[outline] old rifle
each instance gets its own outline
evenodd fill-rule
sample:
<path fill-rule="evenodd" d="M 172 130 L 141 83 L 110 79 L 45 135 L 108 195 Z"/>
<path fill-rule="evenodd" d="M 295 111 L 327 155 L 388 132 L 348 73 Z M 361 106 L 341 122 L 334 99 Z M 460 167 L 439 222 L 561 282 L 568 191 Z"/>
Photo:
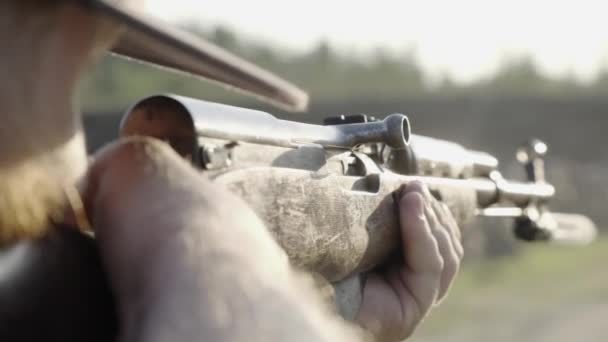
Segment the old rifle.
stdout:
<path fill-rule="evenodd" d="M 393 193 L 403 184 L 416 180 L 425 183 L 437 198 L 447 204 L 459 222 L 465 222 L 477 216 L 509 217 L 514 219 L 514 233 L 520 239 L 528 241 L 547 241 L 583 244 L 593 240 L 596 230 L 592 221 L 583 215 L 555 213 L 549 210 L 548 203 L 555 194 L 555 188 L 545 180 L 544 159 L 548 147 L 540 140 L 532 140 L 518 150 L 517 155 L 525 169 L 528 178 L 525 182 L 505 180 L 499 172 L 497 159 L 486 153 L 467 149 L 456 143 L 412 134 L 409 120 L 404 114 L 393 114 L 380 121 L 364 115 L 328 117 L 323 126 L 280 120 L 265 112 L 203 101 L 174 95 L 160 95 L 146 98 L 136 103 L 124 116 L 120 130 L 120 136 L 151 136 L 168 142 L 180 155 L 189 160 L 213 181 L 224 185 L 244 199 L 256 212 L 296 266 L 320 275 L 336 287 L 336 303 L 343 316 L 352 318 L 358 307 L 362 274 L 387 260 L 399 247 L 398 224 Z"/>

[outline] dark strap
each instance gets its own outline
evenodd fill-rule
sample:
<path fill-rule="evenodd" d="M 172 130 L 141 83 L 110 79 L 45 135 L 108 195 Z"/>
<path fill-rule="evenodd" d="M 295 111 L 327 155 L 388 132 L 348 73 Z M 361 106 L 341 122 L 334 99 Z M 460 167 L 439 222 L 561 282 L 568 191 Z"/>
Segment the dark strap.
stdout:
<path fill-rule="evenodd" d="M 107 280 L 101 265 L 96 245 L 93 239 L 67 227 L 58 227 L 44 239 L 23 241 L 0 249 L 0 341 L 114 341 L 117 334 L 117 324 L 114 304 Z"/>

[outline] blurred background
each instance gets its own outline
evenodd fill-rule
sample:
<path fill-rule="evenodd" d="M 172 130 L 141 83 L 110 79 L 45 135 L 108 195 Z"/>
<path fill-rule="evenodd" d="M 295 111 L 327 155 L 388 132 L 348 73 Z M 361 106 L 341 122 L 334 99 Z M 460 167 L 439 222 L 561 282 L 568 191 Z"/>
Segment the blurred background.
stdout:
<path fill-rule="evenodd" d="M 499 158 L 503 172 L 509 178 L 523 178 L 523 171 L 514 159 L 517 146 L 529 138 L 538 137 L 549 143 L 548 177 L 558 190 L 558 197 L 552 204 L 555 210 L 588 214 L 602 230 L 608 231 L 608 156 L 605 152 L 608 142 L 608 33 L 604 17 L 608 6 L 601 2 L 582 0 L 547 1 L 513 0 L 508 2 L 475 0 L 450 1 L 309 1 L 297 3 L 274 0 L 243 1 L 149 0 L 147 10 L 152 15 L 189 30 L 296 83 L 311 93 L 311 110 L 304 114 L 288 114 L 219 87 L 109 56 L 83 83 L 80 90 L 90 151 L 115 138 L 122 112 L 134 101 L 148 95 L 167 92 L 265 110 L 283 118 L 316 123 L 331 115 L 366 113 L 380 117 L 397 112 L 409 115 L 415 133 L 456 141 L 470 148 L 484 150 Z M 449 298 L 423 324 L 411 341 L 606 341 L 604 322 L 608 314 L 608 239 L 601 238 L 590 247 L 580 248 L 521 244 L 512 239 L 510 222 L 486 221 L 471 227 L 466 239 L 467 251 L 466 262 Z"/>

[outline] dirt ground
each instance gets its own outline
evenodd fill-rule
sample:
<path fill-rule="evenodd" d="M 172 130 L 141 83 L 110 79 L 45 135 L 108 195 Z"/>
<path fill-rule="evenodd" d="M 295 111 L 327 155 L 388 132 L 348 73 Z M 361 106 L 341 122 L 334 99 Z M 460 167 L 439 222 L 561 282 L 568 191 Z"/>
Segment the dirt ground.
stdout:
<path fill-rule="evenodd" d="M 412 342 L 474 342 L 478 341 L 507 342 L 519 341 L 534 342 L 571 342 L 575 341 L 594 342 L 603 342 L 608 340 L 608 330 L 606 326 L 608 322 L 608 303 L 589 303 L 552 312 L 547 312 L 536 316 L 530 315 L 523 317 L 495 317 L 481 321 L 463 325 L 440 332 L 435 331 L 431 336 L 422 336 L 416 335 L 412 338 Z"/>
<path fill-rule="evenodd" d="M 532 247 L 520 256 L 476 265 L 465 265 L 448 299 L 429 316 L 409 342 L 515 342 L 601 342 L 608 341 L 608 266 L 604 263 L 608 258 L 608 240 L 604 238 L 588 247 L 578 248 L 560 248 Z"/>

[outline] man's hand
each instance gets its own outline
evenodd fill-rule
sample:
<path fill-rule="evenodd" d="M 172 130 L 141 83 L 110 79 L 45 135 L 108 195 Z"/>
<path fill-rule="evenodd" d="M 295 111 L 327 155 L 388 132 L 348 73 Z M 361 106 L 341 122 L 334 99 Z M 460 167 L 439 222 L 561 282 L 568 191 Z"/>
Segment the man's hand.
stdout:
<path fill-rule="evenodd" d="M 84 197 L 91 215 L 112 287 L 117 297 L 124 340 L 188 340 L 204 335 L 219 340 L 293 340 L 294 328 L 303 341 L 324 340 L 356 340 L 353 331 L 325 312 L 319 302 L 289 269 L 286 257 L 252 212 L 235 197 L 210 183 L 166 146 L 150 140 L 134 140 L 108 148 L 98 154 L 90 170 Z M 399 209 L 403 240 L 403 260 L 369 275 L 363 294 L 363 304 L 356 320 L 381 340 L 396 341 L 407 337 L 437 301 L 445 295 L 457 271 L 462 255 L 459 230 L 447 208 L 435 200 L 421 183 L 411 183 L 400 192 Z M 282 316 L 282 323 L 276 321 L 277 313 Z"/>
<path fill-rule="evenodd" d="M 369 275 L 364 286 L 362 304 L 356 319 L 358 323 L 367 329 L 380 341 L 400 341 L 410 336 L 416 327 L 437 303 L 445 297 L 458 270 L 463 256 L 460 231 L 450 211 L 446 205 L 435 200 L 426 187 L 420 183 L 414 182 L 401 189 L 399 193 L 399 215 L 403 248 L 402 259 Z"/>
<path fill-rule="evenodd" d="M 167 145 L 154 139 L 132 138 L 112 145 L 97 154 L 89 170 L 84 193 L 88 213 L 95 228 L 102 259 L 118 305 L 121 341 L 192 341 L 196 340 L 227 341 L 357 341 L 358 332 L 325 309 L 311 282 L 302 281 L 302 277 L 291 269 L 286 256 L 259 219 L 239 198 L 211 182 L 182 159 Z"/>

